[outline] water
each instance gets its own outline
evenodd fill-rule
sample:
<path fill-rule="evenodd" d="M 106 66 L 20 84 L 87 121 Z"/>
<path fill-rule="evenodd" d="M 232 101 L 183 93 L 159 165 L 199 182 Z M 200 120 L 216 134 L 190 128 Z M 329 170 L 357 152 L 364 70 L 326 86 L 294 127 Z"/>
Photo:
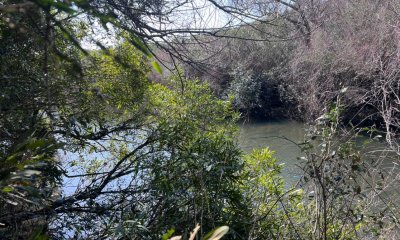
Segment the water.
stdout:
<path fill-rule="evenodd" d="M 239 146 L 246 152 L 251 152 L 253 148 L 263 148 L 268 147 L 275 152 L 275 156 L 279 163 L 284 163 L 285 165 L 282 174 L 285 181 L 285 186 L 287 187 L 292 186 L 298 182 L 302 174 L 300 167 L 301 162 L 298 158 L 302 156 L 302 153 L 296 143 L 300 143 L 304 140 L 305 130 L 305 126 L 301 123 L 293 121 L 280 121 L 278 122 L 248 122 L 240 123 Z"/>
<path fill-rule="evenodd" d="M 279 163 L 286 164 L 281 175 L 285 181 L 285 187 L 289 188 L 298 183 L 303 173 L 300 167 L 305 162 L 298 159 L 303 155 L 296 143 L 300 143 L 304 141 L 305 131 L 305 125 L 292 121 L 281 121 L 277 122 L 247 122 L 239 124 L 240 128 L 239 145 L 246 153 L 250 152 L 255 148 L 263 148 L 267 147 L 276 152 L 275 155 Z M 366 145 L 364 142 L 368 140 L 368 136 L 359 136 L 356 140 L 356 145 L 359 151 L 367 155 L 366 161 L 370 165 L 369 170 L 373 177 L 369 174 L 365 176 L 365 180 L 371 184 L 375 185 L 376 180 L 380 180 L 378 172 L 382 172 L 385 177 L 384 184 L 387 186 L 376 194 L 381 199 L 385 198 L 385 202 L 390 202 L 400 205 L 400 192 L 398 189 L 398 183 L 400 183 L 400 156 L 390 152 L 384 142 L 373 142 Z M 365 188 L 365 193 L 370 193 L 369 189 Z"/>

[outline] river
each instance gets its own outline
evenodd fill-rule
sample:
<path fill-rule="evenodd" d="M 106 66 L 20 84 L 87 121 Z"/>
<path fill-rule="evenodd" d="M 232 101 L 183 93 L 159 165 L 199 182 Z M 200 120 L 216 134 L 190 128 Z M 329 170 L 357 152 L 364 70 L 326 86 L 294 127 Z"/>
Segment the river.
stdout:
<path fill-rule="evenodd" d="M 255 148 L 263 148 L 268 147 L 275 152 L 275 156 L 279 163 L 283 163 L 285 165 L 281 174 L 285 183 L 285 188 L 289 188 L 295 185 L 300 179 L 302 175 L 302 171 L 299 166 L 303 164 L 299 158 L 303 154 L 295 143 L 300 143 L 304 141 L 305 133 L 305 125 L 301 123 L 293 121 L 285 121 L 267 122 L 247 122 L 239 123 L 240 131 L 239 140 L 239 144 L 243 151 L 249 153 Z M 378 194 L 381 199 L 385 198 L 385 201 L 400 204 L 400 192 L 398 188 L 398 182 L 400 182 L 400 156 L 389 151 L 386 145 L 383 141 L 374 141 L 366 145 L 365 143 L 369 138 L 365 136 L 359 136 L 356 140 L 356 145 L 361 152 L 368 153 L 367 163 L 372 174 L 376 174 L 381 171 L 385 177 L 384 184 L 386 185 L 385 189 L 380 189 Z M 368 182 L 374 182 L 373 178 L 367 177 Z M 365 190 L 366 193 L 371 190 Z"/>
<path fill-rule="evenodd" d="M 301 151 L 295 143 L 299 143 L 304 140 L 305 130 L 304 124 L 293 121 L 271 121 L 267 122 L 245 122 L 239 123 L 240 131 L 239 140 L 239 144 L 243 151 L 250 152 L 255 148 L 263 148 L 268 147 L 275 152 L 275 156 L 279 163 L 283 163 L 285 166 L 282 172 L 282 177 L 284 178 L 286 188 L 295 184 L 300 180 L 302 172 L 299 167 L 300 161 L 298 158 L 302 156 Z"/>

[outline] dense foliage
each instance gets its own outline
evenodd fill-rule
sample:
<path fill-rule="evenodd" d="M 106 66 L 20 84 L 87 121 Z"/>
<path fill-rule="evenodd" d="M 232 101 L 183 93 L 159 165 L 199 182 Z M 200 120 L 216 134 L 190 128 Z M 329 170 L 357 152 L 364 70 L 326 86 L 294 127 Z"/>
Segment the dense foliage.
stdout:
<path fill-rule="evenodd" d="M 207 47 L 207 51 L 200 52 L 197 46 L 192 47 L 193 58 L 205 66 L 199 71 L 192 67 L 187 68 L 188 72 L 209 80 L 220 95 L 234 94 L 239 99 L 238 108 L 244 111 L 254 108 L 249 114 L 254 117 L 271 118 L 284 116 L 305 121 L 312 122 L 327 111 L 327 106 L 335 102 L 336 97 L 343 88 L 347 89 L 344 100 L 343 121 L 368 126 L 375 124 L 385 130 L 388 140 L 397 147 L 393 138 L 398 131 L 399 107 L 399 53 L 399 17 L 396 13 L 400 8 L 398 0 L 380 2 L 365 0 L 335 1 L 296 0 L 286 4 L 282 0 L 280 6 L 274 9 L 274 1 L 266 1 L 261 2 L 245 1 L 236 8 L 250 10 L 263 16 L 263 20 L 249 25 L 244 24 L 235 31 L 226 31 L 233 37 L 214 40 Z M 256 89 L 262 93 L 248 94 L 249 86 L 263 86 Z M 243 84 L 238 85 L 238 68 L 245 74 L 240 74 Z M 243 109 L 243 103 L 253 103 L 253 106 L 248 104 L 249 109 Z M 258 41 L 248 41 L 247 38 L 258 39 Z"/>
<path fill-rule="evenodd" d="M 188 228 L 197 222 L 202 222 L 202 233 L 224 223 L 232 223 L 236 212 L 243 211 L 235 175 L 241 169 L 240 152 L 235 144 L 233 124 L 237 118 L 227 102 L 214 99 L 210 93 L 207 86 L 188 81 L 183 89 L 152 84 L 147 79 L 149 68 L 147 60 L 138 49 L 125 41 L 117 46 L 102 50 L 83 51 L 70 34 L 85 37 L 85 23 L 75 18 L 58 22 L 69 12 L 55 1 L 55 9 L 46 8 L 41 1 L 37 6 L 27 3 L 29 8 L 10 2 L 1 14 L 1 142 L 1 178 L 0 217 L 2 238 L 26 238 L 32 234 L 47 234 L 59 238 L 77 237 L 81 238 L 114 237 L 153 238 L 172 227 L 180 231 Z M 19 8 L 25 11 L 14 11 L 14 7 Z"/>
<path fill-rule="evenodd" d="M 351 4 L 338 5 L 325 1 L 290 1 L 265 1 L 270 15 L 257 19 L 256 13 L 264 11 L 261 5 L 255 8 L 252 1 L 235 3 L 228 7 L 212 0 L 212 5 L 241 19 L 250 17 L 254 22 L 250 25 L 214 30 L 166 28 L 168 20 L 172 25 L 187 1 L 71 1 L 35 0 L 29 1 L 5 0 L 0 7 L 0 239 L 166 239 L 175 235 L 191 239 L 218 239 L 223 235 L 229 239 L 340 239 L 397 237 L 398 228 L 397 194 L 387 196 L 386 188 L 392 187 L 398 178 L 394 167 L 389 172 L 379 166 L 381 157 L 374 158 L 357 145 L 357 135 L 368 130 L 372 137 L 378 136 L 373 128 L 354 128 L 347 130 L 342 123 L 348 123 L 352 109 L 360 109 L 352 123 L 370 113 L 369 120 L 381 124 L 396 162 L 399 154 L 397 142 L 399 93 L 397 61 L 397 15 L 388 10 L 399 6 L 393 1 L 372 5 L 371 1 L 353 0 L 369 12 L 379 12 L 372 19 L 374 29 L 382 31 L 383 37 L 372 37 L 370 32 L 362 28 L 368 20 Z M 280 174 L 282 168 L 269 149 L 258 149 L 246 155 L 238 148 L 236 123 L 239 117 L 234 107 L 251 115 L 274 116 L 278 114 L 318 120 L 308 140 L 298 144 L 305 156 L 301 158 L 304 175 L 298 186 L 286 189 Z M 162 72 L 152 53 L 155 49 L 167 54 L 175 67 L 182 62 L 186 72 L 178 71 L 156 83 L 149 77 L 151 71 Z M 216 79 L 196 72 L 205 81 L 185 79 L 182 75 L 195 73 L 192 59 L 218 73 Z M 219 55 L 211 56 L 199 47 L 223 49 Z M 361 40 L 363 49 L 373 50 L 371 56 L 356 52 Z M 358 38 L 346 30 L 351 29 L 362 37 Z M 223 37 L 209 42 L 210 36 Z M 107 36 L 112 44 L 99 38 Z"/>
<path fill-rule="evenodd" d="M 77 237 L 82 238 L 113 237 L 154 238 L 172 227 L 179 231 L 187 229 L 197 222 L 201 223 L 202 232 L 227 223 L 235 226 L 240 218 L 235 216 L 245 211 L 237 183 L 242 166 L 240 159 L 241 154 L 234 140 L 236 115 L 230 108 L 230 103 L 215 99 L 206 85 L 188 81 L 180 88 L 175 78 L 168 87 L 150 83 L 147 79 L 149 67 L 146 59 L 131 44 L 123 43 L 106 51 L 93 50 L 84 54 L 72 43 L 63 37 L 58 27 L 50 26 L 41 10 L 19 16 L 18 28 L 25 24 L 26 32 L 5 23 L 2 28 L 2 94 L 1 109 L 2 119 L 1 210 L 2 236 L 7 237 L 22 237 L 34 232 L 43 232 L 59 238 Z M 41 37 L 41 30 L 52 31 L 49 36 Z M 76 31 L 76 26 L 71 22 L 70 31 Z M 44 21 L 31 20 L 31 14 Z"/>

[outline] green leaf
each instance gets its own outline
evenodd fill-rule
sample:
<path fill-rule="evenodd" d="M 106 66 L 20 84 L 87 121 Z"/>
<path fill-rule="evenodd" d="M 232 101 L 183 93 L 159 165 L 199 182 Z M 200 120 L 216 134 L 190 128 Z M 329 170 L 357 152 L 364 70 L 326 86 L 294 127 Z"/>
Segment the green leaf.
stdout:
<path fill-rule="evenodd" d="M 34 231 L 29 239 L 32 240 L 48 240 L 49 238 L 44 232 L 44 231 L 43 227 L 38 227 L 40 228 L 35 229 L 35 231 Z"/>
<path fill-rule="evenodd" d="M 204 240 L 218 240 L 222 238 L 229 230 L 229 227 L 227 226 L 223 226 L 215 229 L 208 233 L 203 239 Z"/>
<path fill-rule="evenodd" d="M 8 186 L 7 186 L 3 188 L 2 191 L 8 193 L 9 192 L 13 192 L 14 189 L 12 187 Z"/>
<path fill-rule="evenodd" d="M 152 64 L 153 67 L 155 71 L 156 71 L 160 74 L 162 74 L 162 70 L 160 66 L 157 61 L 153 61 Z"/>
<path fill-rule="evenodd" d="M 174 229 L 171 229 L 167 231 L 168 232 L 162 235 L 162 240 L 168 240 L 172 235 L 175 231 Z"/>
<path fill-rule="evenodd" d="M 139 37 L 133 36 L 129 39 L 129 42 L 133 45 L 140 51 L 148 57 L 152 57 L 152 55 L 148 48 Z"/>
<path fill-rule="evenodd" d="M 13 154 L 7 157 L 6 160 L 6 161 L 10 161 L 10 162 L 17 158 L 19 156 L 20 156 L 19 152 L 14 154 Z"/>

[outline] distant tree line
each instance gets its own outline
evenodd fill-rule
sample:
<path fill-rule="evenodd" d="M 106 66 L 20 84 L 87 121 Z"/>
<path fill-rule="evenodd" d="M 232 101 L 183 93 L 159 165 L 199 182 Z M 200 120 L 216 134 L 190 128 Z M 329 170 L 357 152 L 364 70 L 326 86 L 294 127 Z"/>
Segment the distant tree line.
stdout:
<path fill-rule="evenodd" d="M 296 0 L 298 1 L 265 1 L 261 2 L 243 1 L 235 7 L 265 17 L 251 23 L 242 23 L 241 27 L 224 32 L 234 38 L 222 38 L 214 41 L 206 46 L 207 50 L 202 52 L 200 46 L 192 47 L 193 57 L 204 67 L 188 68 L 188 73 L 210 80 L 216 92 L 222 96 L 231 93 L 236 96 L 237 106 L 254 117 L 270 118 L 283 116 L 308 121 L 313 121 L 327 111 L 327 106 L 333 103 L 341 90 L 346 89 L 343 119 L 354 124 L 376 125 L 385 130 L 389 141 L 393 138 L 399 128 L 399 45 L 399 1 L 370 1 L 366 0 L 332 1 Z M 242 39 L 254 39 L 258 41 L 246 41 Z"/>

